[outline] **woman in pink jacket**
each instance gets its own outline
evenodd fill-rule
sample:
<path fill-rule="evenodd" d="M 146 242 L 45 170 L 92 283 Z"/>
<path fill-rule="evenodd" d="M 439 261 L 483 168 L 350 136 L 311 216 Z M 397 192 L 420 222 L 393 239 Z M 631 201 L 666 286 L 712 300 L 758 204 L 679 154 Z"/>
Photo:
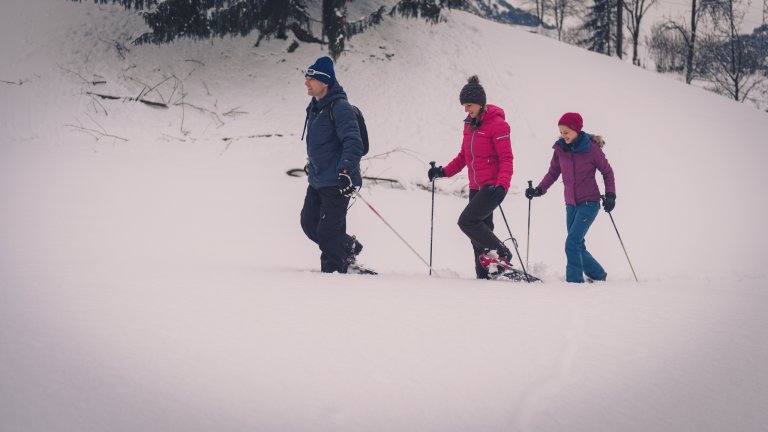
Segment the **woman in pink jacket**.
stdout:
<path fill-rule="evenodd" d="M 448 165 L 430 168 L 428 172 L 429 179 L 454 176 L 467 167 L 470 187 L 469 202 L 459 217 L 458 224 L 461 229 L 471 240 L 477 278 L 489 279 L 488 264 L 495 264 L 491 267 L 501 274 L 511 266 L 512 254 L 500 239 L 493 234 L 493 212 L 504 199 L 509 188 L 513 171 L 513 157 L 510 138 L 510 126 L 506 123 L 504 111 L 500 108 L 486 103 L 486 94 L 477 76 L 472 76 L 460 92 L 460 102 L 468 115 L 464 121 L 463 143 L 458 154 Z"/>

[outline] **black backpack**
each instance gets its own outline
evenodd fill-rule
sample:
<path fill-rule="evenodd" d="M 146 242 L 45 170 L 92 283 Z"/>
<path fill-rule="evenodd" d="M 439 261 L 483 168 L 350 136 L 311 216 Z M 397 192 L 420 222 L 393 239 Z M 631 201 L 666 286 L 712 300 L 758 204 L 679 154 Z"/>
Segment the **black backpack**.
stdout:
<path fill-rule="evenodd" d="M 350 104 L 355 114 L 357 121 L 360 133 L 363 146 L 363 151 L 362 156 L 366 155 L 369 151 L 369 142 L 367 130 L 364 117 L 362 113 L 359 108 L 355 106 Z M 330 119 L 335 131 L 336 125 L 335 120 L 333 116 L 333 104 L 335 101 L 330 103 Z"/>

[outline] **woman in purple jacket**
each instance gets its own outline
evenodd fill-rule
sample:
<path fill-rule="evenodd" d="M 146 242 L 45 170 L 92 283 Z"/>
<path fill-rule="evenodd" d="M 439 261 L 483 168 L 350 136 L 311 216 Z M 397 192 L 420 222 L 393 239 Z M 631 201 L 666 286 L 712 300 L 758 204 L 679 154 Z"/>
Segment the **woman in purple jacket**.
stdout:
<path fill-rule="evenodd" d="M 614 210 L 616 197 L 614 173 L 602 150 L 604 143 L 600 137 L 594 137 L 582 131 L 583 119 L 579 113 L 565 113 L 558 122 L 561 138 L 553 145 L 554 153 L 547 173 L 536 188 L 529 187 L 525 193 L 528 200 L 543 195 L 562 173 L 566 206 L 566 218 L 568 233 L 565 244 L 566 260 L 566 282 L 583 283 L 585 273 L 589 280 L 606 280 L 607 273 L 594 257 L 586 250 L 585 235 L 599 212 L 601 195 L 595 177 L 597 169 L 602 173 L 606 191 L 603 206 L 606 212 Z"/>

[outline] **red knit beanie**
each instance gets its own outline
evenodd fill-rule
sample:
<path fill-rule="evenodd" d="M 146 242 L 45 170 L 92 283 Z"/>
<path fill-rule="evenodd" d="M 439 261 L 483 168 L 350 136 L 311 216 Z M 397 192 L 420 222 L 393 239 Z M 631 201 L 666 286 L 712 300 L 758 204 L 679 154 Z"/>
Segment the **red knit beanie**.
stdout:
<path fill-rule="evenodd" d="M 581 132 L 583 125 L 583 120 L 580 114 L 576 113 L 569 112 L 562 115 L 557 125 L 564 125 L 576 132 Z"/>

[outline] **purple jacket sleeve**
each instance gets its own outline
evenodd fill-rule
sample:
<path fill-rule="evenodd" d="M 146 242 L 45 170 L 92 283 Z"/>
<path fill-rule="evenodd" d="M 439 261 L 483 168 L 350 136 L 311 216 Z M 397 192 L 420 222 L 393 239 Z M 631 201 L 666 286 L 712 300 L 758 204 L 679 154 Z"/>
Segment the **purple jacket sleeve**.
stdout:
<path fill-rule="evenodd" d="M 595 159 L 595 166 L 602 174 L 605 186 L 605 193 L 611 192 L 615 194 L 616 193 L 614 172 L 605 155 L 601 148 L 599 146 L 595 146 L 597 151 L 594 151 Z"/>
<path fill-rule="evenodd" d="M 542 193 L 546 193 L 546 192 L 559 177 L 561 173 L 560 165 L 559 161 L 559 157 L 556 151 L 553 154 L 548 172 L 547 173 L 540 182 L 538 186 L 542 191 Z"/>

